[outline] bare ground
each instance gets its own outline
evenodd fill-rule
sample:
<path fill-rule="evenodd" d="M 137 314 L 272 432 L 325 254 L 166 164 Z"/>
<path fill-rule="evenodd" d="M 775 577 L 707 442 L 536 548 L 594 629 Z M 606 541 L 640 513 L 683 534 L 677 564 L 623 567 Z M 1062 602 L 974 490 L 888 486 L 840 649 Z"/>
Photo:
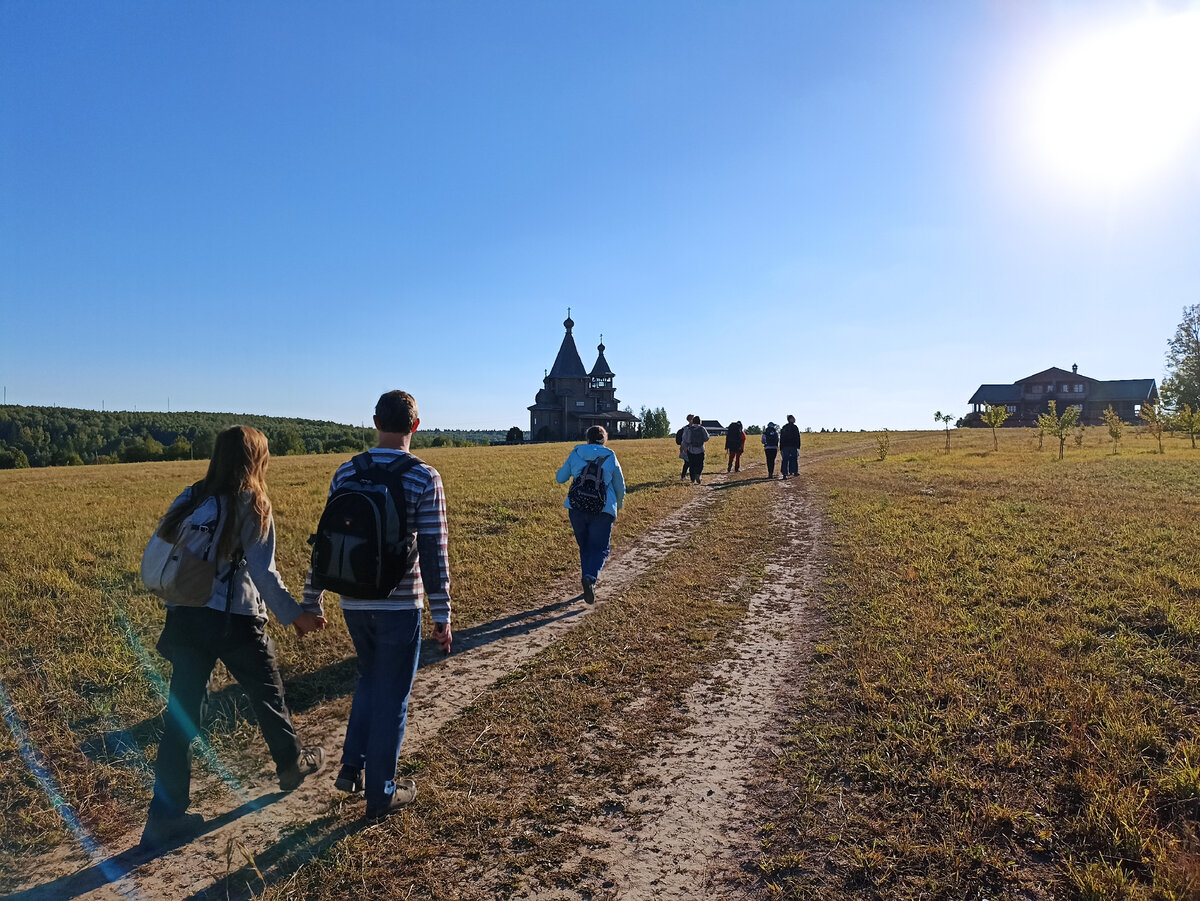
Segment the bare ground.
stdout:
<path fill-rule="evenodd" d="M 747 797 L 775 756 L 775 709 L 806 659 L 810 595 L 819 577 L 820 518 L 802 480 L 780 483 L 771 526 L 778 536 L 778 549 L 767 567 L 768 581 L 754 598 L 743 631 L 731 639 L 731 657 L 688 697 L 696 726 L 638 769 L 659 787 L 633 795 L 635 802 L 602 822 L 580 824 L 593 858 L 605 862 L 607 878 L 566 891 L 552 887 L 529 887 L 527 896 L 534 899 L 731 897 L 747 879 L 738 872 L 756 853 L 755 816 Z M 136 847 L 140 830 L 106 846 L 70 847 L 20 862 L 15 899 L 89 899 L 226 898 L 226 889 L 214 887 L 225 875 L 251 863 L 270 884 L 273 867 L 297 853 L 319 853 L 347 832 L 336 812 L 346 801 L 331 785 L 350 703 L 345 697 L 296 716 L 296 729 L 306 744 L 321 743 L 330 758 L 325 770 L 288 795 L 278 791 L 269 769 L 249 783 L 196 792 L 205 799 L 193 808 L 206 815 L 206 831 L 190 841 L 152 856 Z M 454 654 L 447 658 L 424 655 L 413 694 L 404 750 L 415 750 L 499 679 L 559 639 L 591 611 L 579 598 L 574 577 L 553 584 L 535 609 L 523 610 L 456 634 Z M 686 505 L 609 560 L 597 600 L 618 594 L 667 555 L 687 534 L 678 524 L 713 502 L 717 492 L 701 489 Z"/>
<path fill-rule="evenodd" d="M 570 888 L 532 888 L 523 896 L 536 901 L 566 901 L 570 899 L 730 898 L 753 893 L 752 879 L 744 871 L 757 855 L 757 815 L 751 799 L 769 774 L 778 752 L 778 709 L 808 659 L 813 609 L 809 602 L 821 577 L 820 548 L 823 525 L 802 482 L 797 479 L 781 485 L 769 527 L 778 539 L 777 548 L 766 568 L 767 579 L 752 599 L 741 630 L 730 639 L 731 654 L 722 665 L 690 691 L 685 705 L 695 724 L 677 740 L 659 748 L 635 767 L 639 784 L 653 783 L 654 789 L 637 788 L 608 806 L 604 818 L 579 826 L 588 846 L 588 867 L 563 866 L 563 875 L 573 883 Z M 586 876 L 599 870 L 604 876 Z"/>

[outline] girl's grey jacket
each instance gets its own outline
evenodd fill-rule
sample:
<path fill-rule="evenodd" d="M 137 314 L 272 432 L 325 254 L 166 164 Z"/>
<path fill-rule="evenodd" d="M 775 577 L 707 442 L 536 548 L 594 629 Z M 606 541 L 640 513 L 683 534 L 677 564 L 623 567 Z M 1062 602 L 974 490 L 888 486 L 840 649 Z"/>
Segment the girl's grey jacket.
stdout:
<path fill-rule="evenodd" d="M 243 491 L 232 506 L 227 496 L 221 499 L 217 535 L 221 535 L 231 513 L 235 516 L 234 527 L 239 529 L 239 537 L 235 547 L 241 546 L 246 563 L 235 571 L 230 613 L 253 616 L 264 622 L 268 619 L 268 607 L 282 625 L 290 625 L 305 608 L 297 603 L 285 586 L 276 568 L 275 557 L 275 533 L 273 517 L 269 518 L 267 534 L 260 538 L 250 506 L 251 494 Z M 233 561 L 226 560 L 219 563 L 210 598 L 206 607 L 225 612 L 228 593 L 228 580 Z M 171 509 L 190 500 L 193 486 L 188 486 L 172 504 Z M 210 496 L 198 508 L 216 515 L 218 502 Z"/>
<path fill-rule="evenodd" d="M 617 510 L 623 506 L 626 490 L 623 473 L 614 452 L 604 445 L 588 443 L 577 445 L 571 452 L 556 474 L 556 478 L 559 483 L 564 483 L 580 475 L 588 463 L 594 459 L 603 458 L 601 469 L 607 487 L 606 504 L 602 511 L 616 518 Z M 569 495 L 564 502 L 564 507 L 570 509 L 571 505 Z"/>

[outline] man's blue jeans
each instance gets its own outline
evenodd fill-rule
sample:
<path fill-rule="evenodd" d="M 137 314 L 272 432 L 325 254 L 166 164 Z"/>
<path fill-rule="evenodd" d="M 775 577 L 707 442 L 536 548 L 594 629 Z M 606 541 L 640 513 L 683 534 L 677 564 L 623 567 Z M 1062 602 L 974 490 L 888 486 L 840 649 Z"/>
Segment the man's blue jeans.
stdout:
<path fill-rule="evenodd" d="M 596 580 L 609 554 L 611 533 L 615 520 L 612 515 L 604 512 L 591 513 L 570 508 L 569 517 L 580 551 L 582 578 Z"/>
<path fill-rule="evenodd" d="M 798 475 L 798 453 L 799 449 L 794 447 L 787 447 L 782 449 L 782 474 L 785 476 L 790 475 L 794 476 Z"/>
<path fill-rule="evenodd" d="M 417 610 L 358 611 L 345 609 L 344 617 L 357 653 L 358 673 L 341 764 L 365 770 L 365 796 L 368 808 L 381 809 L 387 806 L 394 791 L 398 756 L 405 731 L 408 701 L 417 668 L 421 635 L 421 613 Z"/>

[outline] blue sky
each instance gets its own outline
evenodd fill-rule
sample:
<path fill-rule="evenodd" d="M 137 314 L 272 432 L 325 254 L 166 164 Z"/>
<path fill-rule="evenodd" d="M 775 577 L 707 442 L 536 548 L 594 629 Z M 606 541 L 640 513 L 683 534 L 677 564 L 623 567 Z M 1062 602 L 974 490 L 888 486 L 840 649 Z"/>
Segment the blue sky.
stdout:
<path fill-rule="evenodd" d="M 577 0 L 571 2 L 115 3 L 0 2 L 0 376 L 9 403 L 137 409 L 214 410 L 365 422 L 380 391 L 401 386 L 418 397 L 425 427 L 528 427 L 527 409 L 560 345 L 568 306 L 586 366 L 602 333 L 622 403 L 751 424 L 795 414 L 802 426 L 932 428 L 935 408 L 961 415 L 980 382 L 1008 382 L 1056 364 L 1099 379 L 1163 377 L 1163 353 L 1185 306 L 1200 301 L 1200 141 L 1191 142 L 1135 184 L 1082 184 L 1034 159 L 1023 130 L 1041 66 L 1088 32 L 1148 15 L 1183 15 L 1194 5 L 1129 2 L 736 2 Z"/>

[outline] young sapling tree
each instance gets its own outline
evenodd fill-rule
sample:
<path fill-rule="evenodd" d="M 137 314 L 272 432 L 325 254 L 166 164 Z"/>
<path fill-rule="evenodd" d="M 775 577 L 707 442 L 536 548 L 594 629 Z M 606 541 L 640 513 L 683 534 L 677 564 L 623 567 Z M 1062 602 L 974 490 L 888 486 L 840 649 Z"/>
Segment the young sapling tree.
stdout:
<path fill-rule="evenodd" d="M 1056 402 L 1052 399 L 1048 404 L 1048 413 L 1040 414 L 1038 418 L 1039 430 L 1039 435 L 1046 433 L 1059 439 L 1059 460 L 1063 459 L 1066 438 L 1076 426 L 1079 420 L 1080 410 L 1075 406 L 1068 406 L 1061 415 L 1057 414 Z"/>
<path fill-rule="evenodd" d="M 1124 423 L 1120 417 L 1110 404 L 1103 412 L 1104 421 L 1108 432 L 1113 442 L 1113 453 L 1117 454 L 1117 446 L 1122 436 L 1124 429 Z"/>
<path fill-rule="evenodd" d="M 993 434 L 994 450 L 998 450 L 998 445 L 997 428 L 1001 426 L 1010 415 L 1007 409 L 1004 405 L 988 405 L 987 409 L 982 415 L 982 421 L 991 427 Z"/>
<path fill-rule="evenodd" d="M 951 449 L 950 441 L 949 426 L 955 417 L 951 414 L 942 414 L 940 410 L 935 412 L 935 422 L 941 423 L 945 423 L 945 449 L 948 454 Z"/>
<path fill-rule="evenodd" d="M 1162 442 L 1162 436 L 1164 428 L 1164 414 L 1157 404 L 1149 403 L 1143 403 L 1139 409 L 1138 416 L 1145 423 L 1147 431 L 1156 438 L 1158 445 L 1158 450 L 1160 454 L 1164 453 Z"/>
<path fill-rule="evenodd" d="M 1185 404 L 1175 413 L 1173 418 L 1178 428 L 1190 437 L 1192 449 L 1196 448 L 1196 434 L 1200 429 L 1200 410 L 1193 410 L 1190 404 Z"/>

